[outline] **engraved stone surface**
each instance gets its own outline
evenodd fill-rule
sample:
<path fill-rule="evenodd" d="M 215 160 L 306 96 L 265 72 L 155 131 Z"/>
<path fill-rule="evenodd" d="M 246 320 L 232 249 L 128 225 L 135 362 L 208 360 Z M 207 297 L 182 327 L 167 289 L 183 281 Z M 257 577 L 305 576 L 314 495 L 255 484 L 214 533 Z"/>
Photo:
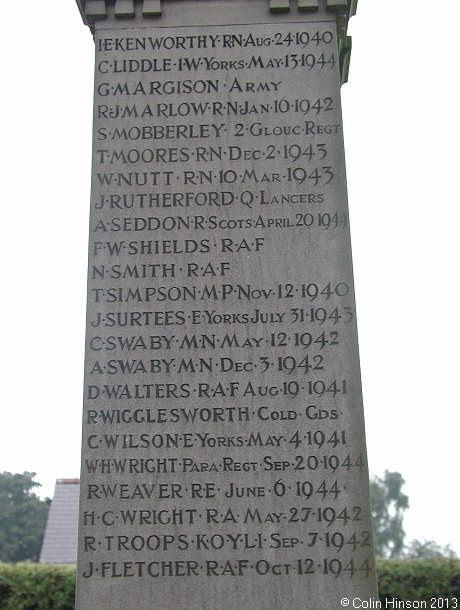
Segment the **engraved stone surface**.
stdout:
<path fill-rule="evenodd" d="M 163 2 L 161 19 L 142 18 L 142 3 L 136 2 L 136 17 L 119 20 L 108 2 L 106 19 L 95 22 L 95 102 L 89 260 L 87 339 L 77 599 L 77 609 L 225 610 L 229 609 L 310 610 L 338 608 L 342 597 L 370 598 L 376 594 L 345 179 L 336 16 L 323 5 L 316 11 L 272 13 L 269 2 L 230 2 Z"/>

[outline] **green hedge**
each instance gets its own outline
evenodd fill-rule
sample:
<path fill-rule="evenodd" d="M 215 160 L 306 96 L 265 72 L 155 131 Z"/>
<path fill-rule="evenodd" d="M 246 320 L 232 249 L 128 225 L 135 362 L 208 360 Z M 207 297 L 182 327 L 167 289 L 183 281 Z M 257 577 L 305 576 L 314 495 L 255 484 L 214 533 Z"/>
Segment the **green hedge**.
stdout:
<path fill-rule="evenodd" d="M 433 598 L 446 597 L 460 600 L 460 563 L 458 559 L 440 559 L 377 560 L 377 568 L 380 600 L 396 598 L 400 600 L 418 600 L 429 601 Z"/>
<path fill-rule="evenodd" d="M 67 566 L 54 566 L 27 563 L 23 564 L 0 564 L 0 610 L 74 610 L 75 568 Z M 447 597 L 460 600 L 460 565 L 458 560 L 440 559 L 415 559 L 413 560 L 378 560 L 377 567 L 379 581 L 380 599 L 383 603 L 387 599 L 410 600 L 429 600 L 433 597 Z"/>
<path fill-rule="evenodd" d="M 14 564 L 0 564 L 0 610 L 74 610 L 75 567 L 71 566 L 53 566 L 30 563 Z"/>

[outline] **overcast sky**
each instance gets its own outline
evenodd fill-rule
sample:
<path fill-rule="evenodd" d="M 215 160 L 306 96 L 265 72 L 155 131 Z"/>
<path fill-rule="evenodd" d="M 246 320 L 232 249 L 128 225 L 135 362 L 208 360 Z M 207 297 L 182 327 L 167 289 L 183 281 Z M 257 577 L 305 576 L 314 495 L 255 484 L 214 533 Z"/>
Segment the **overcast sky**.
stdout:
<path fill-rule="evenodd" d="M 342 88 L 351 224 L 370 474 L 393 470 L 403 473 L 411 507 L 405 518 L 407 539 L 425 538 L 452 545 L 460 554 L 459 507 L 459 306 L 458 229 L 459 179 L 458 79 L 459 69 L 457 0 L 446 0 L 434 6 L 430 0 L 406 0 L 396 3 L 360 0 L 358 13 L 349 24 L 354 43 L 349 83 Z M 4 27 L 0 41 L 3 61 L 2 128 L 2 170 L 3 190 L 1 251 L 3 295 L 1 301 L 3 376 L 0 445 L 0 471 L 36 471 L 42 495 L 52 496 L 55 478 L 79 476 L 88 221 L 90 182 L 93 58 L 93 39 L 82 23 L 74 0 L 27 1 L 21 4 L 23 17 L 18 20 L 17 3 L 6 3 L 2 10 Z"/>

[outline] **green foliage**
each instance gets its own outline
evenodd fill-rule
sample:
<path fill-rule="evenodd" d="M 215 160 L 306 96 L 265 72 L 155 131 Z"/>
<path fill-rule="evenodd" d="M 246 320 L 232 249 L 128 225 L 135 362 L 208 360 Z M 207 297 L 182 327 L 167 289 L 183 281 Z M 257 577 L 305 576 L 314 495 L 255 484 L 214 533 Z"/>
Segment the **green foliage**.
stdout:
<path fill-rule="evenodd" d="M 0 610 L 74 610 L 75 566 L 55 566 L 23 563 L 15 565 L 0 564 Z"/>
<path fill-rule="evenodd" d="M 446 597 L 460 600 L 460 563 L 458 559 L 437 558 L 439 559 L 432 559 L 377 560 L 377 566 L 379 589 L 379 596 L 382 603 L 387 599 L 412 600 L 423 600 L 428 602 L 433 598 Z"/>
<path fill-rule="evenodd" d="M 404 512 L 409 506 L 409 498 L 401 491 L 405 482 L 400 473 L 385 471 L 383 478 L 373 477 L 370 484 L 372 517 L 373 521 L 375 548 L 377 556 L 389 558 L 399 557 L 403 550 L 405 533 L 403 527 L 403 520 Z"/>
<path fill-rule="evenodd" d="M 41 500 L 32 490 L 36 487 L 41 485 L 33 481 L 35 473 L 24 472 L 23 474 L 14 474 L 4 471 L 0 476 L 0 561 L 15 562 L 29 560 L 34 561 L 38 560 L 48 512 L 49 502 Z"/>
<path fill-rule="evenodd" d="M 429 559 L 444 558 L 455 559 L 457 556 L 453 549 L 448 545 L 442 546 L 431 540 L 422 540 L 422 541 L 414 539 L 410 544 L 405 547 L 404 553 L 404 557 L 409 558 L 425 558 Z"/>

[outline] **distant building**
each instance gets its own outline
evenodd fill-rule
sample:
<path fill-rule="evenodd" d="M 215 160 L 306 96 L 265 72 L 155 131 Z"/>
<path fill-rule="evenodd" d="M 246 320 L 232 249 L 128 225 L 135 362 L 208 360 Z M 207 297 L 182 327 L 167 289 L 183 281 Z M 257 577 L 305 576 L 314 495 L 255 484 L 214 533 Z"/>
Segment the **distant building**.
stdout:
<path fill-rule="evenodd" d="M 47 564 L 77 564 L 77 543 L 80 479 L 57 479 L 53 498 L 50 506 L 39 562 Z"/>

